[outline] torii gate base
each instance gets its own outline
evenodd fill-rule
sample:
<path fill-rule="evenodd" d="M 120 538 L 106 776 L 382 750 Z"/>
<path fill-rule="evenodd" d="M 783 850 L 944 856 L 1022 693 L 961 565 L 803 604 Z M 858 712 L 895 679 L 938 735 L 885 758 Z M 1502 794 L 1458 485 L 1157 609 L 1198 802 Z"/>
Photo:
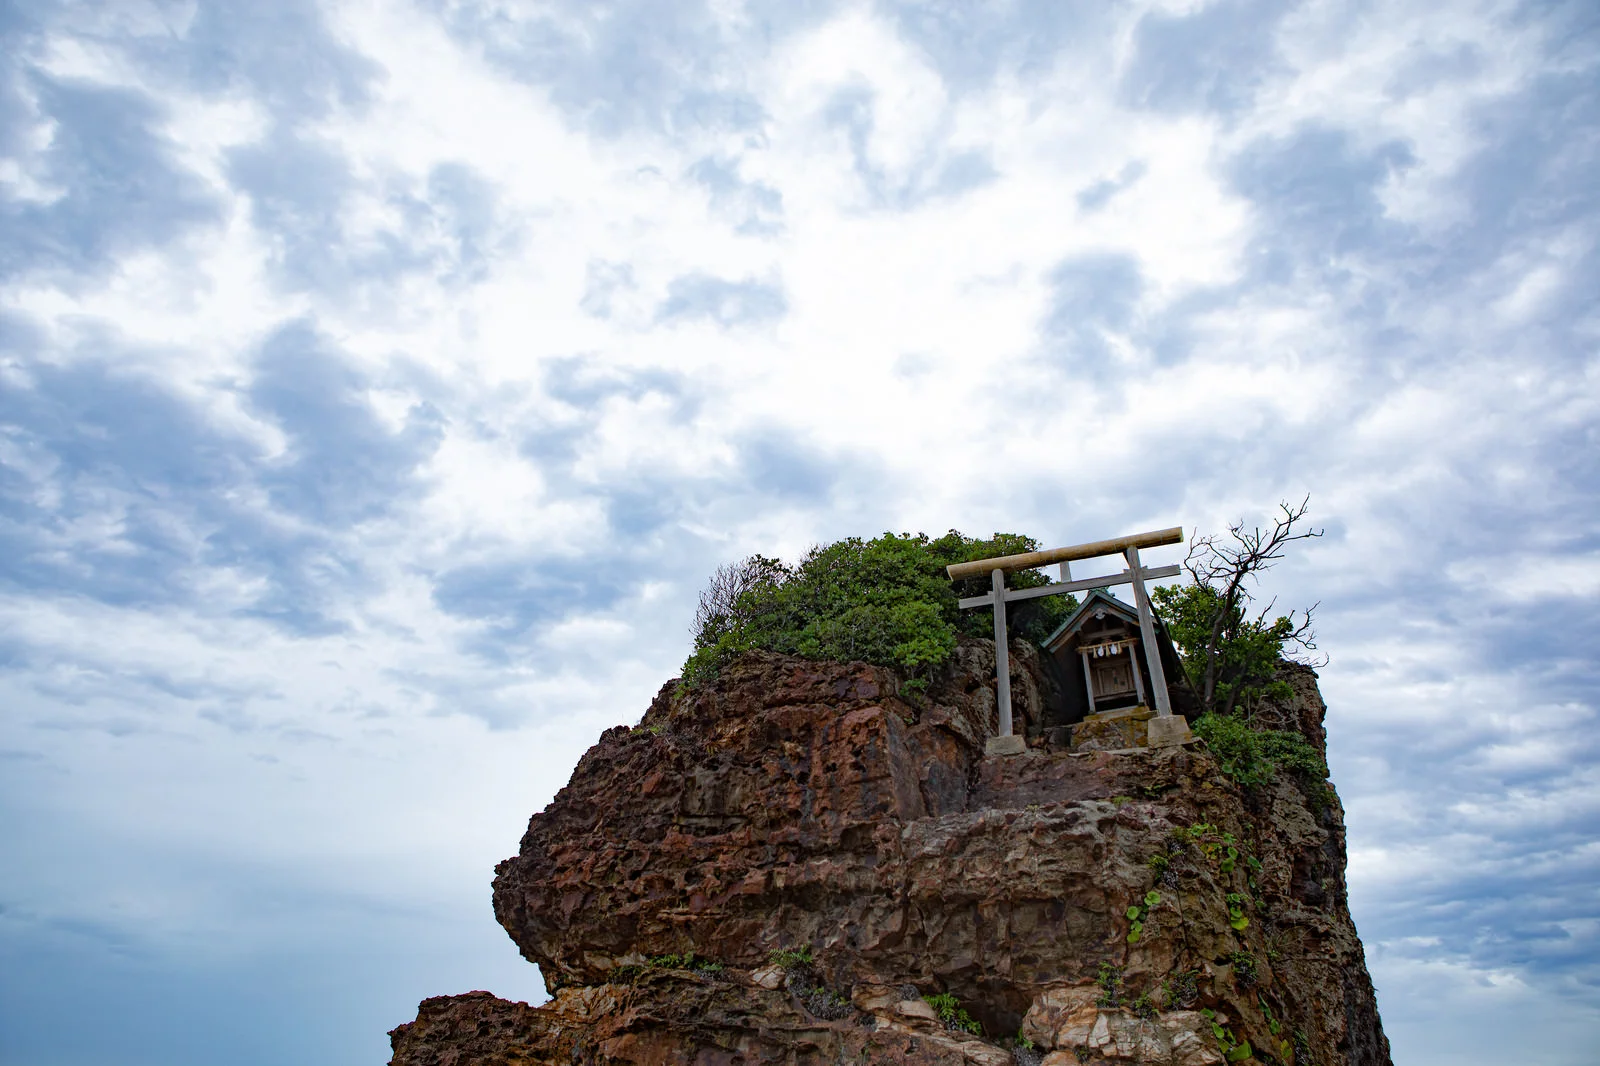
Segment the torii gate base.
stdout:
<path fill-rule="evenodd" d="M 1148 746 L 1153 748 L 1179 746 L 1195 739 L 1188 726 L 1187 720 L 1181 715 L 1174 714 L 1152 718 L 1147 724 L 1148 730 Z"/>
<path fill-rule="evenodd" d="M 1146 746 L 1150 748 L 1178 747 L 1195 739 L 1183 715 L 1174 715 L 1150 717 L 1144 724 L 1147 730 Z M 1024 754 L 1027 750 L 1025 737 L 1015 734 L 988 738 L 985 745 L 985 757 L 1011 756 Z"/>
<path fill-rule="evenodd" d="M 985 756 L 1003 756 L 1023 754 L 1027 749 L 1026 740 L 1022 735 L 1009 735 L 990 737 L 985 743 Z"/>

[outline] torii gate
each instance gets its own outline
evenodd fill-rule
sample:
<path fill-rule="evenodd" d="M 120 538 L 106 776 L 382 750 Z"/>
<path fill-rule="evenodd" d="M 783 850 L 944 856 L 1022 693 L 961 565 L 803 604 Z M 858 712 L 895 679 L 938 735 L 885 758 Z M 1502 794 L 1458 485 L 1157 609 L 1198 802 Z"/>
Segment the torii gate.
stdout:
<path fill-rule="evenodd" d="M 1151 738 L 1188 734 L 1186 724 L 1172 723 L 1171 703 L 1155 638 L 1154 618 L 1144 581 L 1179 576 L 1178 565 L 1150 568 L 1141 567 L 1138 549 L 1184 542 L 1181 526 L 1073 546 L 947 565 L 947 574 L 952 581 L 989 573 L 993 582 L 991 593 L 959 600 L 960 609 L 990 606 L 994 611 L 994 634 L 997 662 L 998 735 L 990 744 L 990 754 L 1020 753 L 1025 747 L 1021 737 L 1012 739 L 1012 715 L 1005 603 L 1128 583 L 1132 584 L 1141 628 L 1142 648 L 1154 691 L 1157 719 L 1151 722 Z M 1129 568 L 1118 574 L 1072 581 L 1069 562 L 1115 554 L 1124 555 Z M 1029 589 L 1009 590 L 1004 586 L 1007 571 L 1031 569 L 1059 562 L 1061 582 Z"/>

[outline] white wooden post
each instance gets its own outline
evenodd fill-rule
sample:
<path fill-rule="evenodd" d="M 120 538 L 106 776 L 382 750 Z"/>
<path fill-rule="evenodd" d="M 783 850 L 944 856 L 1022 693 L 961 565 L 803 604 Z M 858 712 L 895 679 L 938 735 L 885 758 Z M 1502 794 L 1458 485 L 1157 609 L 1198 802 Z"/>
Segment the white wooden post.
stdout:
<path fill-rule="evenodd" d="M 994 602 L 994 639 L 997 663 L 998 736 L 1004 737 L 1012 735 L 1012 714 L 1006 617 L 1005 572 L 997 568 L 991 573 Z"/>
<path fill-rule="evenodd" d="M 1094 689 L 1091 671 L 1090 660 L 1086 650 L 1080 649 L 1080 656 L 1082 660 L 1088 705 L 1088 715 L 1096 713 Z"/>
<path fill-rule="evenodd" d="M 1130 660 L 1130 665 L 1136 690 L 1136 694 L 1139 704 L 1147 706 L 1145 691 L 1137 659 L 1133 652 L 1133 646 L 1131 645 L 1127 648 Z"/>
<path fill-rule="evenodd" d="M 1140 565 L 1137 546 L 1129 545 L 1125 550 L 1140 621 L 1144 656 L 1150 672 L 1158 717 L 1166 717 L 1172 715 L 1170 700 L 1156 638 L 1153 614 Z"/>

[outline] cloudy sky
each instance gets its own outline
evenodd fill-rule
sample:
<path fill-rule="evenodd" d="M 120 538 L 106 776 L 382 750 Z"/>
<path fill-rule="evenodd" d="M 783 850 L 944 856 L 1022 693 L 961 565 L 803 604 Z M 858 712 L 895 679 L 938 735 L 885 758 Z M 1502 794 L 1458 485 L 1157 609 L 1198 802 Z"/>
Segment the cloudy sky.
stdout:
<path fill-rule="evenodd" d="M 0 1058 L 7 1066 L 378 1063 L 422 996 L 476 989 L 537 1001 L 543 985 L 491 919 L 488 878 L 600 729 L 635 719 L 684 657 L 696 590 L 719 562 L 882 530 L 1019 531 L 1062 544 L 1177 524 L 1210 532 L 1307 494 L 1325 533 L 1271 574 L 1265 592 L 1320 607 L 1333 772 L 1349 808 L 1352 901 L 1399 1064 L 1587 1064 L 1600 1040 L 1600 440 L 1600 18 L 1594 5 L 1484 2 L 677 2 L 17 0 L 0 5 L 0 1000 Z"/>

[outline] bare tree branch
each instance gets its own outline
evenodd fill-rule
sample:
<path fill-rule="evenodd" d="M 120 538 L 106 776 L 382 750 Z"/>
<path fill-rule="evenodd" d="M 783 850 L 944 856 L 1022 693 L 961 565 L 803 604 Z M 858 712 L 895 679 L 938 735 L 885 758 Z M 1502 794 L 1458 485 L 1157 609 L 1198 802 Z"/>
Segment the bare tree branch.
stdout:
<path fill-rule="evenodd" d="M 713 645 L 721 635 L 731 629 L 739 617 L 738 608 L 740 597 L 763 584 L 780 580 L 785 570 L 780 562 L 757 554 L 736 563 L 718 566 L 699 596 L 693 623 L 695 647 Z"/>
<path fill-rule="evenodd" d="M 1194 537 L 1184 565 L 1197 585 L 1211 589 L 1217 593 L 1204 650 L 1205 662 L 1201 694 L 1204 707 L 1213 706 L 1219 682 L 1220 651 L 1247 621 L 1245 611 L 1251 597 L 1247 586 L 1283 556 L 1288 544 L 1322 536 L 1325 530 L 1296 528 L 1309 511 L 1309 494 L 1296 506 L 1282 501 L 1271 529 L 1256 526 L 1246 530 L 1243 519 L 1229 526 L 1229 541 L 1211 535 Z M 1314 632 L 1311 626 L 1313 607 L 1296 626 L 1293 611 L 1287 617 L 1291 627 L 1283 639 L 1309 650 L 1315 650 Z M 1275 600 L 1254 619 L 1256 624 L 1264 624 Z M 1229 696 L 1227 711 L 1232 712 L 1236 691 Z"/>

